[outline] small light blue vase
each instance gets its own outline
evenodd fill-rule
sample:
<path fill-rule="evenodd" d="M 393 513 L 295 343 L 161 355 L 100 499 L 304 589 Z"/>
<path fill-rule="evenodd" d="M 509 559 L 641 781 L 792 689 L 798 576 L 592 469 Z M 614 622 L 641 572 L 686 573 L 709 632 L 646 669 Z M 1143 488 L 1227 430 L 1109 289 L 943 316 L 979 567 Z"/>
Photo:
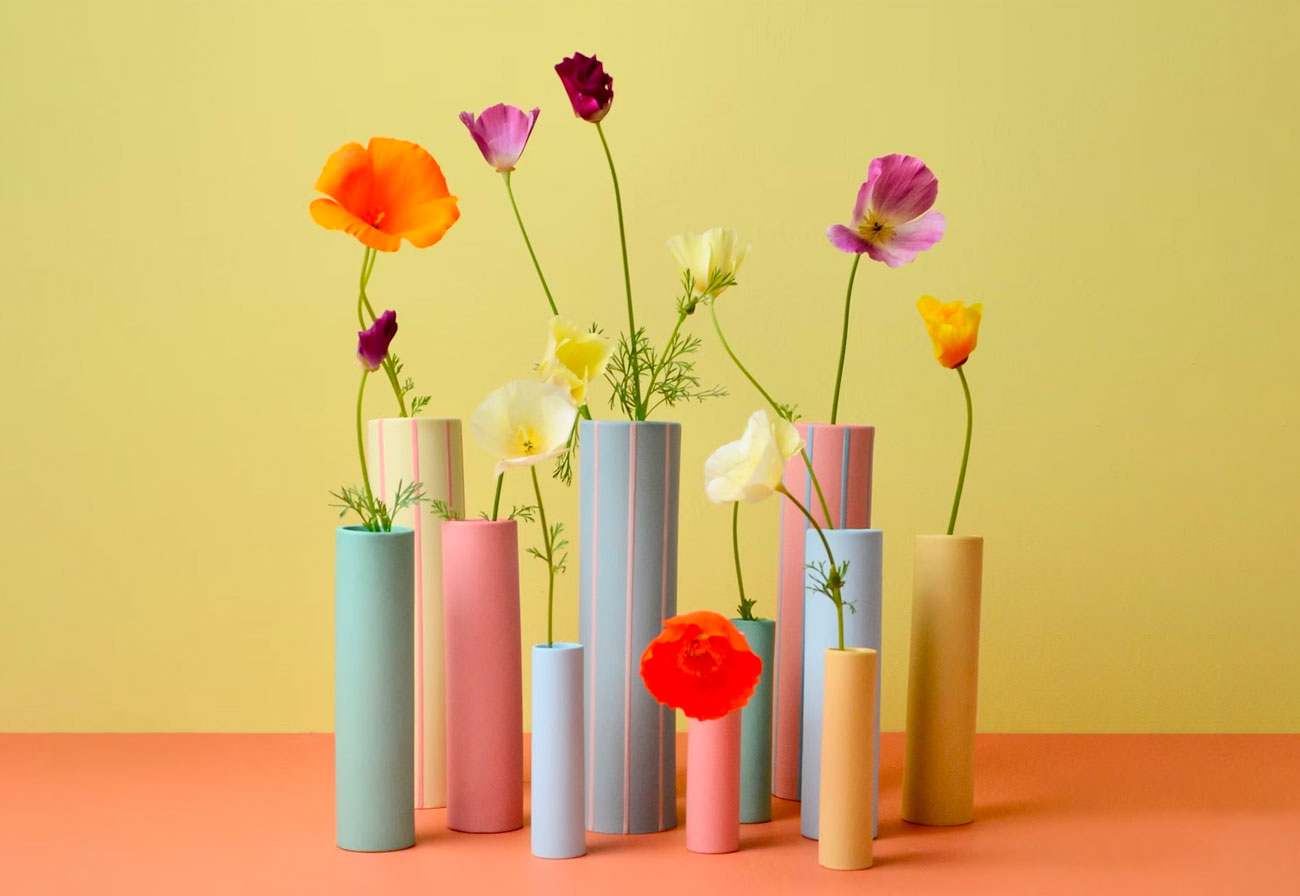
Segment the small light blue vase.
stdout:
<path fill-rule="evenodd" d="M 578 857 L 586 854 L 583 720 L 584 712 L 584 650 L 581 644 L 557 642 L 552 646 L 541 644 L 532 647 L 531 828 L 532 855 L 542 858 L 561 859 Z"/>
<path fill-rule="evenodd" d="M 771 820 L 773 672 L 775 621 L 770 619 L 731 619 L 733 623 L 745 638 L 751 649 L 762 660 L 762 672 L 752 697 L 742 710 L 740 818 L 741 823 L 763 823 Z"/>
<path fill-rule="evenodd" d="M 336 842 L 339 847 L 350 851 L 375 852 L 405 849 L 415 844 L 413 800 L 414 775 L 413 644 L 414 533 L 411 528 L 396 528 L 389 532 L 369 532 L 359 526 L 337 528 L 335 586 L 335 742 Z"/>

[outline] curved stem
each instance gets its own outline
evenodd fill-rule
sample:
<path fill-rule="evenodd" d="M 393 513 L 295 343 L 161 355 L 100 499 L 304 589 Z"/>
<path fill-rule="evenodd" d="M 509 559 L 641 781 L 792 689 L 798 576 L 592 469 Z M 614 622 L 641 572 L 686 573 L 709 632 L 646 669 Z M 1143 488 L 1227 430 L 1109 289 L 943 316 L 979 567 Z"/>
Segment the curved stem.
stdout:
<path fill-rule="evenodd" d="M 541 526 L 548 570 L 547 625 L 547 647 L 553 647 L 553 604 L 555 575 L 553 549 L 547 524 L 541 492 L 535 465 L 530 468 L 538 508 L 539 522 Z"/>
<path fill-rule="evenodd" d="M 377 257 L 377 251 L 367 247 L 363 255 L 363 263 L 359 279 L 358 320 L 363 331 L 373 324 L 377 317 L 366 293 L 367 288 Z M 407 417 L 408 415 L 401 387 L 389 358 L 387 355 L 383 363 L 383 368 L 392 386 L 399 405 L 400 417 Z M 371 324 L 367 324 L 362 310 L 369 315 Z"/>
<path fill-rule="evenodd" d="M 739 615 L 741 619 L 749 620 L 753 618 L 750 605 L 746 600 L 740 556 L 738 536 L 738 524 L 739 502 L 734 502 L 733 506 L 732 529 L 732 539 L 733 555 L 740 601 L 739 608 Z"/>
<path fill-rule="evenodd" d="M 615 194 L 624 276 L 629 330 L 628 334 L 634 403 L 637 409 L 639 419 L 644 419 L 644 411 L 641 398 L 637 346 L 637 331 L 635 321 L 623 213 L 620 188 L 612 156 L 600 122 L 595 124 L 608 164 Z"/>
<path fill-rule="evenodd" d="M 827 578 L 827 583 L 832 592 L 831 599 L 836 608 L 837 614 L 838 636 L 838 649 L 843 650 L 845 646 L 843 610 L 843 602 L 840 585 L 838 581 L 838 569 L 828 540 L 822 528 L 798 499 L 781 485 L 776 489 L 791 501 L 809 521 L 817 532 L 826 552 L 830 569 Z"/>
<path fill-rule="evenodd" d="M 356 407 L 356 425 L 357 443 L 362 474 L 362 480 L 367 500 L 367 508 L 371 515 L 371 520 L 363 520 L 367 528 L 377 532 L 371 527 L 377 524 L 377 510 L 372 490 L 369 481 L 365 452 L 363 420 L 363 399 L 366 381 L 370 372 L 368 368 L 363 370 Z"/>
<path fill-rule="evenodd" d="M 954 532 L 965 479 L 971 443 L 973 423 L 973 414 L 971 396 L 967 381 L 962 366 L 957 366 L 957 370 L 964 392 L 967 414 L 967 424 L 962 459 L 957 486 L 948 526 L 947 534 L 951 536 Z"/>
<path fill-rule="evenodd" d="M 503 175 L 511 205 L 527 248 L 544 291 L 549 305 L 553 315 L 559 315 L 558 310 L 526 230 L 516 203 L 511 183 L 511 171 L 504 171 Z"/>
<path fill-rule="evenodd" d="M 663 369 L 665 361 L 669 355 L 682 325 L 688 314 L 679 311 L 679 317 L 665 346 L 659 361 L 652 370 L 646 387 L 645 398 L 647 404 L 654 392 L 654 385 L 659 374 Z"/>
<path fill-rule="evenodd" d="M 492 520 L 496 521 L 498 517 L 504 474 L 502 473 L 497 476 L 492 512 Z"/>
<path fill-rule="evenodd" d="M 722 331 L 714 303 L 711 299 L 708 303 L 715 330 L 725 351 L 741 372 L 759 392 L 780 418 L 791 420 L 788 411 L 780 406 L 772 397 L 757 381 L 735 354 Z M 818 478 L 806 449 L 801 449 L 801 454 L 807 468 L 810 479 L 814 486 L 823 513 L 829 526 L 833 519 Z"/>
<path fill-rule="evenodd" d="M 862 255 L 856 254 L 851 269 L 845 300 L 841 343 L 835 383 L 830 423 L 834 425 L 837 420 L 837 414 L 842 378 L 846 355 L 849 327 L 851 301 L 855 277 Z"/>

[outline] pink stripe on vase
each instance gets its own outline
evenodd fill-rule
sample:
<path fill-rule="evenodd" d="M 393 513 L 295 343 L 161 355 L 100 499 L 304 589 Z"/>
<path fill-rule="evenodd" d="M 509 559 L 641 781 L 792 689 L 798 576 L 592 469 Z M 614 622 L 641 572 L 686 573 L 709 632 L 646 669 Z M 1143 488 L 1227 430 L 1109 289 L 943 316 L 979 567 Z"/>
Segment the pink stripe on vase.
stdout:
<path fill-rule="evenodd" d="M 412 516 L 413 521 L 415 552 L 415 687 L 416 808 L 425 808 L 425 770 L 424 753 L 425 743 L 424 728 L 425 718 L 424 673 L 424 608 L 422 520 L 418 504 Z M 411 417 L 411 445 L 413 482 L 420 482 L 420 448 L 417 420 Z M 382 424 L 379 428 L 382 441 Z"/>

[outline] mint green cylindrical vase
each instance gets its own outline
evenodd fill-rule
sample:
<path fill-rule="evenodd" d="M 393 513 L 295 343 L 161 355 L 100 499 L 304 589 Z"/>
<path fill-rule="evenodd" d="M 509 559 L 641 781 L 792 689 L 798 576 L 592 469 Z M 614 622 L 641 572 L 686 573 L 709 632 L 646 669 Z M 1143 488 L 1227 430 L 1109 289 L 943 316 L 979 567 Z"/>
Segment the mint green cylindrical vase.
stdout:
<path fill-rule="evenodd" d="M 411 528 L 396 528 L 390 532 L 369 532 L 359 526 L 337 528 L 335 584 L 335 741 L 336 841 L 339 847 L 350 851 L 377 852 L 404 849 L 415 844 L 413 801 L 414 752 L 413 672 L 414 658 L 414 534 Z"/>
<path fill-rule="evenodd" d="M 740 818 L 741 823 L 763 823 L 771 820 L 773 703 L 773 663 L 776 622 L 770 619 L 731 619 L 762 663 L 761 675 L 753 695 L 742 711 Z"/>

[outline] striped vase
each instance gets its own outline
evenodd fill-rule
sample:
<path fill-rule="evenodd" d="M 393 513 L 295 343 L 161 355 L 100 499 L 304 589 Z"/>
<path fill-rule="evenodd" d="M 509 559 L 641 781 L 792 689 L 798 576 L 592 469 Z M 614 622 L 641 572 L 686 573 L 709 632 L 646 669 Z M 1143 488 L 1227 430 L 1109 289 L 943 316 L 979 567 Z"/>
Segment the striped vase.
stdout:
<path fill-rule="evenodd" d="M 806 519 L 788 502 L 782 502 L 780 527 L 778 605 L 774 671 L 775 677 L 773 751 L 773 795 L 794 801 L 800 799 L 802 750 L 801 745 L 802 708 L 804 579 Z M 870 527 L 874 426 L 857 425 L 803 424 L 795 424 L 807 447 L 831 516 L 828 520 L 800 455 L 786 463 L 784 485 L 809 509 L 823 526 L 854 528 Z"/>
<path fill-rule="evenodd" d="M 666 618 L 676 615 L 677 535 L 680 446 L 679 423 L 594 421 L 580 423 L 580 641 L 584 645 L 588 700 L 584 730 L 586 741 L 586 829 L 603 833 L 649 833 L 676 827 L 675 714 L 648 694 L 639 673 L 640 657 L 650 641 L 660 633 Z"/>
<path fill-rule="evenodd" d="M 404 509 L 395 515 L 394 523 L 413 528 L 415 541 L 414 614 L 414 807 L 420 809 L 446 806 L 445 662 L 444 655 L 441 530 L 440 521 L 429 514 L 430 500 L 441 499 L 463 514 L 464 504 L 461 422 L 456 419 L 410 417 L 370 420 L 367 451 L 372 489 L 390 505 L 399 483 L 421 482 L 426 501 L 417 507 Z"/>

